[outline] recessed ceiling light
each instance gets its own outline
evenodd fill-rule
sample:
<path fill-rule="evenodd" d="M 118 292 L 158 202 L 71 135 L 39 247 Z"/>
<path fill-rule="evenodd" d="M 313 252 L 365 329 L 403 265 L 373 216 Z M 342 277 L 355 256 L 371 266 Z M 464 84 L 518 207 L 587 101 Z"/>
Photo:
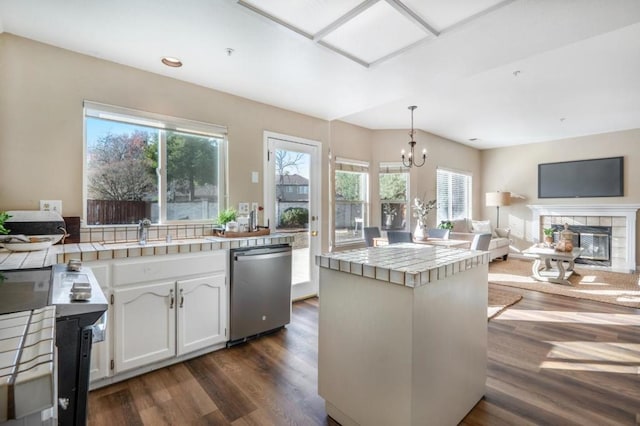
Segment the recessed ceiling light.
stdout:
<path fill-rule="evenodd" d="M 173 57 L 163 57 L 161 60 L 162 63 L 170 67 L 180 67 L 184 64 L 178 59 Z"/>
<path fill-rule="evenodd" d="M 232 48 L 226 48 L 225 50 L 227 54 L 227 56 L 230 56 L 236 51 Z"/>
<path fill-rule="evenodd" d="M 513 70 L 513 74 L 516 78 L 517 77 L 521 74 L 521 71 L 519 70 L 515 70 L 514 72 Z"/>

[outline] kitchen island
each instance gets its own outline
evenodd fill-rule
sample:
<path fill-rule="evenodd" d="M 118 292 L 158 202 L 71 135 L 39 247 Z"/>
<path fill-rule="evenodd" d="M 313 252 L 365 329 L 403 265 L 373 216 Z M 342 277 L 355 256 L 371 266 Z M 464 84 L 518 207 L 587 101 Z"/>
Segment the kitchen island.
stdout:
<path fill-rule="evenodd" d="M 315 258 L 320 270 L 318 392 L 325 399 L 327 413 L 343 425 L 454 425 L 460 422 L 485 393 L 487 354 L 487 305 L 489 256 L 487 252 L 412 244 L 407 243 L 327 254 Z"/>

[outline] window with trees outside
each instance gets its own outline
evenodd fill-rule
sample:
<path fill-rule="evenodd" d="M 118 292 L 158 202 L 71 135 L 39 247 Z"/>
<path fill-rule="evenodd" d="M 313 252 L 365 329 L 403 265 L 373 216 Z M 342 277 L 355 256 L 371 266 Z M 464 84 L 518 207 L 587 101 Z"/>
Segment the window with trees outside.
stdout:
<path fill-rule="evenodd" d="M 379 168 L 379 191 L 380 207 L 381 229 L 386 230 L 401 230 L 407 228 L 409 188 L 409 169 L 400 163 L 380 163 Z"/>
<path fill-rule="evenodd" d="M 146 217 L 155 223 L 198 221 L 215 219 L 224 207 L 225 194 L 226 128 L 213 125 L 85 101 L 84 108 L 85 140 L 85 181 L 86 223 L 90 225 L 135 224 Z"/>
<path fill-rule="evenodd" d="M 461 172 L 438 168 L 437 171 L 437 219 L 438 223 L 445 220 L 454 220 L 473 217 L 471 209 L 472 203 L 472 177 L 470 173 Z"/>
<path fill-rule="evenodd" d="M 368 225 L 368 208 L 369 198 L 368 179 L 369 165 L 365 162 L 340 158 L 336 158 L 335 165 L 335 244 L 339 245 L 360 242 L 364 241 L 363 227 Z"/>

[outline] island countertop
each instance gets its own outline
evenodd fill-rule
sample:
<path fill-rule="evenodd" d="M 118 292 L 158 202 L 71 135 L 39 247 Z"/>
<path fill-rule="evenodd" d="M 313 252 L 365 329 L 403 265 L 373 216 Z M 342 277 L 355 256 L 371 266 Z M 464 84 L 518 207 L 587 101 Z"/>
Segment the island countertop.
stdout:
<path fill-rule="evenodd" d="M 441 280 L 457 273 L 489 263 L 489 253 L 487 252 L 410 243 L 404 243 L 385 246 L 373 247 L 330 253 L 316 256 L 316 264 L 320 267 L 339 271 L 408 287 L 418 287 L 437 280 Z"/>

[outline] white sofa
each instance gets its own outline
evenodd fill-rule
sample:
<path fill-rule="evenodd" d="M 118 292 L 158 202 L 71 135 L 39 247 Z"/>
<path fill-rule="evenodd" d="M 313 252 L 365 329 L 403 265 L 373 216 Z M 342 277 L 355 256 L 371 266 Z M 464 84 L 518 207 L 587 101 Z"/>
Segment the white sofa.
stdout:
<path fill-rule="evenodd" d="M 468 219 L 452 220 L 453 227 L 449 236 L 450 239 L 465 240 L 471 241 L 477 233 L 492 233 L 491 241 L 489 246 L 490 260 L 501 258 L 507 260 L 510 244 L 510 228 L 492 228 L 489 221 L 476 221 Z"/>

